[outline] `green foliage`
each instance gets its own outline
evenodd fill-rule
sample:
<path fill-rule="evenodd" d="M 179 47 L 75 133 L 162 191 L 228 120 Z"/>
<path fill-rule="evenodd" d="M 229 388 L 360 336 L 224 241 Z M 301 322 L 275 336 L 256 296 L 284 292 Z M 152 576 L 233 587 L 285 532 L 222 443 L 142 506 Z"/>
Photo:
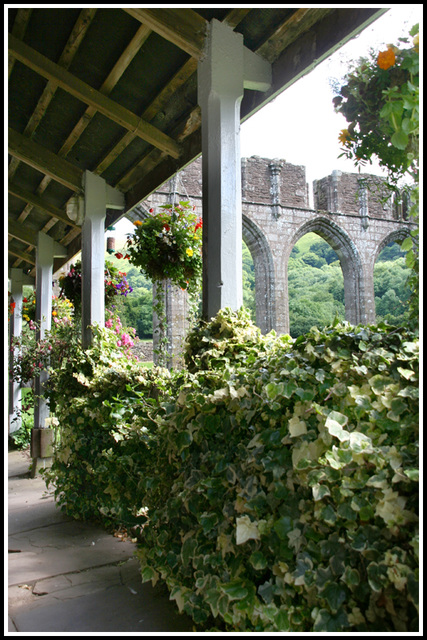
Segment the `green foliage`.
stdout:
<path fill-rule="evenodd" d="M 187 338 L 186 369 L 170 374 L 165 368 L 142 372 L 117 352 L 115 342 L 101 329 L 92 350 L 75 352 L 52 377 L 52 407 L 61 425 L 61 441 L 47 479 L 55 485 L 57 499 L 71 516 L 90 519 L 96 517 L 109 526 L 126 525 L 139 541 L 138 550 L 143 581 L 164 581 L 179 609 L 191 616 L 200 630 L 244 632 L 400 632 L 417 630 L 418 604 L 418 344 L 412 333 L 385 325 L 356 327 L 340 324 L 293 339 L 288 336 L 262 336 L 245 309 L 235 313 L 225 308 L 209 323 L 200 323 Z"/>
<path fill-rule="evenodd" d="M 394 181 L 407 172 L 417 170 L 419 135 L 419 62 L 418 43 L 411 47 L 398 49 L 389 45 L 387 52 L 376 53 L 371 51 L 369 58 L 361 58 L 345 78 L 346 82 L 340 89 L 333 101 L 337 112 L 342 113 L 349 124 L 348 130 L 342 132 L 340 139 L 344 146 L 344 155 L 354 161 L 356 165 L 370 162 L 373 155 L 378 158 L 380 165 L 388 169 Z M 412 37 L 418 33 L 418 24 L 411 31 Z M 407 44 L 408 39 L 400 39 L 403 44 Z"/>
<path fill-rule="evenodd" d="M 260 358 L 248 366 L 240 355 L 248 341 L 230 347 L 224 339 L 223 353 L 237 352 L 236 362 L 229 360 L 222 375 L 205 359 L 205 368 L 181 376 L 179 397 L 168 409 L 159 429 L 155 489 L 151 478 L 145 478 L 149 522 L 139 548 L 143 580 L 164 580 L 179 608 L 208 630 L 293 632 L 322 631 L 400 631 L 417 629 L 417 493 L 418 433 L 417 410 L 417 346 L 411 334 L 385 326 L 359 328 L 340 324 L 323 332 L 313 331 L 294 343 L 281 341 L 260 353 Z M 218 318 L 213 328 L 204 330 L 214 337 L 218 331 Z M 230 318 L 219 321 L 229 330 Z M 236 321 L 241 332 L 242 315 Z"/>
<path fill-rule="evenodd" d="M 114 329 L 94 327 L 94 338 L 91 348 L 84 350 L 78 345 L 64 357 L 60 367 L 51 371 L 47 391 L 50 408 L 61 425 L 60 440 L 51 469 L 45 470 L 46 484 L 54 483 L 56 500 L 68 514 L 78 519 L 96 519 L 107 525 L 139 526 L 145 522 L 142 497 L 138 489 L 139 473 L 146 473 L 151 466 L 150 457 L 151 442 L 157 429 L 155 418 L 163 392 L 158 370 L 141 368 L 118 343 Z M 166 380 L 168 372 L 162 372 Z"/>
<path fill-rule="evenodd" d="M 410 33 L 412 37 L 412 47 L 398 48 L 388 44 L 387 50 L 376 55 L 371 51 L 369 58 L 360 59 L 353 69 L 346 75 L 344 85 L 338 89 L 338 94 L 333 100 L 336 111 L 342 113 L 350 126 L 341 132 L 339 138 L 344 148 L 343 154 L 357 165 L 370 162 L 373 155 L 377 157 L 379 164 L 388 170 L 388 187 L 398 193 L 398 185 L 402 178 L 410 178 L 411 184 L 404 186 L 411 202 L 409 215 L 418 222 L 419 216 L 419 24 L 412 26 Z M 402 250 L 407 251 L 406 264 L 412 271 L 409 283 L 412 293 L 409 302 L 411 327 L 418 327 L 419 304 L 419 227 L 402 243 Z M 401 44 L 408 44 L 408 39 L 402 37 Z"/>
<path fill-rule="evenodd" d="M 19 429 L 9 434 L 9 444 L 15 449 L 21 450 L 29 447 L 31 440 L 31 431 L 34 425 L 34 414 L 33 407 L 34 403 L 33 390 L 29 388 L 23 388 L 21 391 L 21 408 L 20 415 L 21 425 Z"/>

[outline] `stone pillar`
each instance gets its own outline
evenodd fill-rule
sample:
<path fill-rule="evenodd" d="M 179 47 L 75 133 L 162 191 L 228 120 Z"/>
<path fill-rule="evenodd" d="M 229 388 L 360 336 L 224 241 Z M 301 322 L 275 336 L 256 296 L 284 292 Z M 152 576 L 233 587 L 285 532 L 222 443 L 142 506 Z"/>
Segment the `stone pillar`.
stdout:
<path fill-rule="evenodd" d="M 9 345 L 11 346 L 12 338 L 19 337 L 22 331 L 22 314 L 23 284 L 34 284 L 34 279 L 24 273 L 21 268 L 12 268 L 9 273 L 10 283 L 10 291 L 13 302 L 15 302 L 15 309 L 9 320 Z M 11 376 L 9 376 L 9 434 L 17 431 L 21 426 L 21 419 L 20 415 L 21 409 L 21 386 L 12 380 Z M 13 366 L 14 359 L 18 355 L 16 350 L 9 352 L 9 366 Z"/>
<path fill-rule="evenodd" d="M 366 179 L 360 176 L 358 179 L 359 188 L 358 192 L 359 202 L 359 214 L 361 218 L 361 223 L 362 229 L 367 230 L 369 222 L 368 217 L 368 191 L 367 186 Z"/>
<path fill-rule="evenodd" d="M 270 189 L 271 195 L 273 216 L 276 220 L 279 218 L 281 210 L 281 193 L 280 176 L 283 165 L 283 162 L 278 160 L 273 160 L 269 165 L 271 185 Z"/>
<path fill-rule="evenodd" d="M 245 87 L 266 91 L 271 83 L 271 67 L 266 61 L 244 47 L 242 35 L 235 32 L 226 25 L 214 19 L 209 24 L 204 55 L 198 66 L 198 101 L 202 111 L 202 165 L 203 187 L 203 317 L 208 320 L 226 305 L 236 311 L 243 304 L 241 251 L 242 243 L 241 168 L 240 149 L 240 105 Z"/>

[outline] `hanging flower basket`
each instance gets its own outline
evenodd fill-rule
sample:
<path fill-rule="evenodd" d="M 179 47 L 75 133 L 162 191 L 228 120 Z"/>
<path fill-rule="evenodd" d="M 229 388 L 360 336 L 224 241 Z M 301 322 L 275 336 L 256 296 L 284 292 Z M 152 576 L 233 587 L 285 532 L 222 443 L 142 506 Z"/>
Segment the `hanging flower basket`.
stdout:
<path fill-rule="evenodd" d="M 157 213 L 150 210 L 151 215 L 142 221 L 138 220 L 134 223 L 135 227 L 134 233 L 128 235 L 127 246 L 127 253 L 130 263 L 138 267 L 147 277 L 156 282 L 167 280 L 192 294 L 199 290 L 202 274 L 202 221 L 194 212 L 189 202 L 181 202 L 177 205 L 164 205 L 160 207 L 161 211 Z"/>
<path fill-rule="evenodd" d="M 108 309 L 117 295 L 125 296 L 133 290 L 127 281 L 126 277 L 126 273 L 120 271 L 111 263 L 107 261 L 105 264 L 105 275 L 104 279 L 105 293 L 105 305 Z M 64 297 L 71 301 L 78 312 L 81 308 L 82 284 L 81 261 L 77 261 L 74 265 L 72 264 L 68 273 L 59 278 L 59 284 L 61 288 L 60 297 Z"/>
<path fill-rule="evenodd" d="M 144 274 L 157 285 L 153 305 L 159 321 L 158 331 L 159 339 L 159 348 L 154 350 L 158 357 L 158 363 L 168 367 L 170 363 L 170 355 L 168 351 L 168 345 L 166 315 L 163 296 L 163 284 L 168 282 L 188 292 L 189 296 L 189 307 L 188 320 L 191 324 L 196 318 L 202 279 L 202 221 L 195 213 L 189 202 L 181 202 L 177 205 L 163 205 L 157 214 L 150 208 L 150 214 L 144 221 L 136 220 L 134 233 L 128 235 L 126 253 L 125 257 Z"/>

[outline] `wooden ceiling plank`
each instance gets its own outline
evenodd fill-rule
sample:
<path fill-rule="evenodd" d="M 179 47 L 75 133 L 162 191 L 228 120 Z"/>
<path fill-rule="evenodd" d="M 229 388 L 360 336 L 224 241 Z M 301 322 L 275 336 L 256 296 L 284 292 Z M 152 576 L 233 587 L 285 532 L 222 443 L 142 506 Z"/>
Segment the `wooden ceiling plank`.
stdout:
<path fill-rule="evenodd" d="M 35 259 L 30 255 L 10 247 L 8 247 L 8 253 L 17 257 L 21 260 L 19 261 L 24 261 L 32 265 L 35 265 Z"/>
<path fill-rule="evenodd" d="M 36 246 L 37 240 L 37 232 L 31 231 L 25 227 L 16 223 L 16 222 L 8 218 L 8 234 L 17 239 L 31 246 Z"/>
<path fill-rule="evenodd" d="M 155 98 L 143 113 L 141 117 L 150 122 L 155 116 L 167 103 L 171 97 L 178 89 L 183 84 L 190 78 L 193 73 L 196 73 L 198 61 L 194 58 L 190 58 L 178 71 L 159 94 Z M 94 171 L 100 175 L 107 169 L 136 137 L 129 131 L 107 154 L 97 166 Z M 145 158 L 159 158 L 159 161 L 164 158 L 153 150 L 153 153 L 148 152 L 140 162 L 129 170 L 126 175 L 122 176 L 116 186 L 120 187 L 131 184 L 131 176 L 137 167 L 143 167 L 146 161 Z M 232 9 L 223 21 L 234 29 L 250 11 L 250 9 Z M 152 160 L 150 159 L 149 164 L 151 171 Z"/>
<path fill-rule="evenodd" d="M 42 210 L 57 219 L 72 227 L 79 228 L 74 222 L 70 220 L 64 211 L 52 205 L 38 196 L 10 182 L 8 184 L 8 192 L 18 198 L 29 204 Z"/>
<path fill-rule="evenodd" d="M 12 29 L 12 34 L 19 39 L 23 39 L 30 17 L 31 17 L 32 9 L 18 9 Z M 8 77 L 10 77 L 15 61 L 15 57 L 8 55 Z"/>
<path fill-rule="evenodd" d="M 139 50 L 152 31 L 144 25 L 141 25 L 137 32 L 116 63 L 101 87 L 100 92 L 107 96 L 111 92 Z M 59 155 L 64 156 L 68 154 L 93 118 L 97 111 L 94 107 L 89 106 L 72 131 L 59 151 Z"/>
<path fill-rule="evenodd" d="M 231 9 L 224 19 L 223 22 L 228 25 L 234 29 L 246 16 L 252 9 L 237 8 L 239 9 Z"/>
<path fill-rule="evenodd" d="M 96 9 L 83 9 L 78 18 L 67 43 L 59 59 L 58 64 L 65 68 L 69 67 L 96 13 Z M 57 89 L 57 84 L 49 80 L 37 104 L 35 109 L 28 122 L 23 133 L 26 137 L 31 137 L 44 115 Z M 19 160 L 14 158 L 9 165 L 9 169 L 8 173 L 9 179 L 12 179 L 19 165 Z"/>
<path fill-rule="evenodd" d="M 272 35 L 261 45 L 254 50 L 270 63 L 274 62 L 284 49 L 294 42 L 298 37 L 311 28 L 314 24 L 322 19 L 333 10 L 333 7 L 324 9 L 304 8 L 296 9 L 294 13 L 280 24 Z"/>
<path fill-rule="evenodd" d="M 191 9 L 152 9 L 122 8 L 128 13 L 164 38 L 183 50 L 196 59 L 200 59 L 203 53 L 205 39 L 206 29 L 208 22 L 201 16 Z"/>
<path fill-rule="evenodd" d="M 160 93 L 154 99 L 141 116 L 145 120 L 151 120 L 165 106 L 172 95 L 197 69 L 197 62 L 194 58 L 190 58 L 172 78 Z M 104 172 L 134 139 L 136 137 L 132 132 L 128 132 L 107 154 L 96 167 L 95 172 L 100 175 Z"/>
<path fill-rule="evenodd" d="M 134 37 L 126 48 L 102 86 L 100 90 L 106 93 L 112 89 L 114 85 L 130 63 L 134 56 L 145 41 L 151 31 L 143 24 L 138 30 Z M 85 113 L 79 121 L 57 154 L 63 158 L 67 155 L 91 120 L 92 114 L 96 113 L 95 109 L 88 107 Z M 51 181 L 50 176 L 45 176 L 38 187 L 36 192 L 40 195 L 44 192 Z M 29 202 L 19 216 L 18 221 L 23 222 L 30 213 L 33 207 Z M 11 162 L 18 161 L 14 157 Z"/>
<path fill-rule="evenodd" d="M 54 179 L 73 191 L 82 192 L 82 187 L 83 171 L 40 145 L 9 128 L 8 145 L 8 150 L 11 155 L 18 158 L 30 166 Z"/>
<path fill-rule="evenodd" d="M 9 34 L 9 51 L 21 62 L 49 80 L 54 80 L 61 88 L 70 93 L 90 106 L 94 107 L 101 113 L 137 135 L 154 146 L 166 152 L 174 158 L 178 158 L 180 154 L 179 145 L 171 138 L 123 106 L 107 97 L 24 43 L 18 40 Z"/>

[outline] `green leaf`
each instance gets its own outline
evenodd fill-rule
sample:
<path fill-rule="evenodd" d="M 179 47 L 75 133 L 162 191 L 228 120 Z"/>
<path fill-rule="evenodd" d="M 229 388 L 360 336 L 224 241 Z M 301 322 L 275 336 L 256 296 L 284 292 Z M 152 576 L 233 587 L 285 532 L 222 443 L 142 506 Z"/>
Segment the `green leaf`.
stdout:
<path fill-rule="evenodd" d="M 313 631 L 318 632 L 336 632 L 341 631 L 346 628 L 348 624 L 348 620 L 346 615 L 344 611 L 337 612 L 337 614 L 333 615 L 325 609 L 320 609 L 316 614 L 313 627 Z"/>
<path fill-rule="evenodd" d="M 399 149 L 404 150 L 407 146 L 409 142 L 409 140 L 408 136 L 404 131 L 400 129 L 392 135 L 391 140 L 392 145 Z"/>
<path fill-rule="evenodd" d="M 345 602 L 346 598 L 346 593 L 345 589 L 338 584 L 333 582 L 328 584 L 324 587 L 320 593 L 321 597 L 327 600 L 330 607 L 333 612 L 337 612 L 340 606 Z"/>
<path fill-rule="evenodd" d="M 248 596 L 249 592 L 242 580 L 236 580 L 225 584 L 221 584 L 220 587 L 221 591 L 226 594 L 229 600 L 239 600 L 244 598 Z"/>
<path fill-rule="evenodd" d="M 312 490 L 314 501 L 318 501 L 323 499 L 326 496 L 331 496 L 330 491 L 328 487 L 324 485 L 317 484 L 312 487 Z"/>
<path fill-rule="evenodd" d="M 274 529 L 279 537 L 279 538 L 283 540 L 287 540 L 287 534 L 294 529 L 293 524 L 291 518 L 288 516 L 282 516 L 274 525 Z"/>
<path fill-rule="evenodd" d="M 256 551 L 251 554 L 249 560 L 251 564 L 255 570 L 261 570 L 266 568 L 268 564 L 268 562 L 262 551 Z"/>

